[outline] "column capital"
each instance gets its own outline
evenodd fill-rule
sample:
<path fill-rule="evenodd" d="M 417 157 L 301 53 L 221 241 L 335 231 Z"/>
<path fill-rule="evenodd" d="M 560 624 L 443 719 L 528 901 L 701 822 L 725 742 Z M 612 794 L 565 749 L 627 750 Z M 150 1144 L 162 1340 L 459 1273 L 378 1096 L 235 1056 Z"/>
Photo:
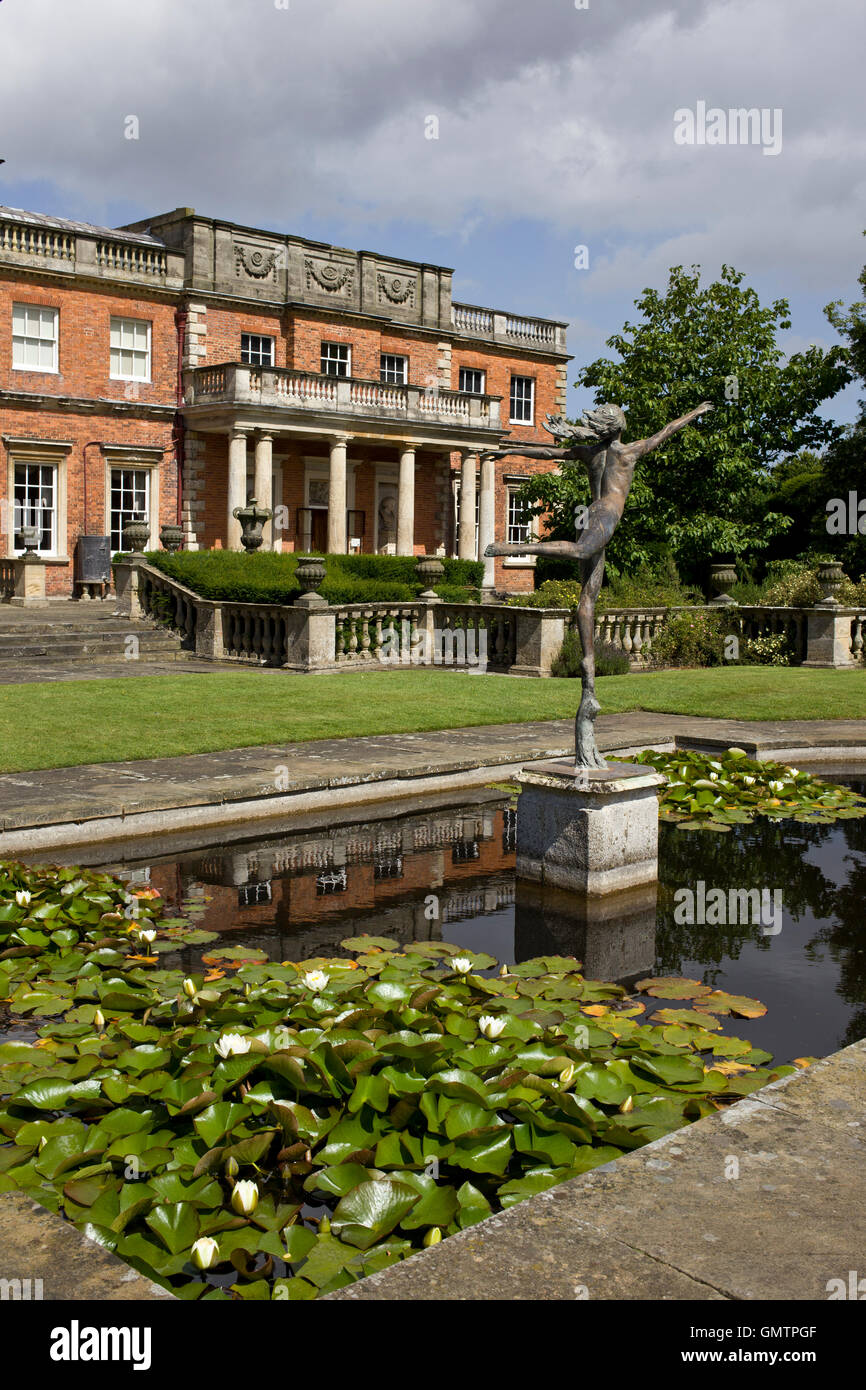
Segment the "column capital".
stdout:
<path fill-rule="evenodd" d="M 251 432 L 251 427 L 246 425 L 232 425 L 228 427 L 227 433 L 230 439 L 242 438 L 247 439 Z"/>
<path fill-rule="evenodd" d="M 328 436 L 330 444 L 348 444 L 355 436 L 349 433 L 335 432 L 337 433 L 332 433 Z"/>
<path fill-rule="evenodd" d="M 275 432 L 270 429 L 257 429 L 255 432 L 255 437 L 257 442 L 261 441 L 262 442 L 270 441 L 272 442 L 275 437 Z"/>

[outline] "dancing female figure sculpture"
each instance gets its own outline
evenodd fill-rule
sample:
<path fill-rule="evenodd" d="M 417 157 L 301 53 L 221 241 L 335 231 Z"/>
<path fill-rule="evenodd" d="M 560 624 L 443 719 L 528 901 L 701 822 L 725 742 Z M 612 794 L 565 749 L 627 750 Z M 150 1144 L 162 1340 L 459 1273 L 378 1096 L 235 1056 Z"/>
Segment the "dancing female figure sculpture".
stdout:
<path fill-rule="evenodd" d="M 604 769 L 608 766 L 595 745 L 594 720 L 600 708 L 595 692 L 595 607 L 604 572 L 605 548 L 621 519 L 638 459 L 660 446 L 680 430 L 714 408 L 706 402 L 648 438 L 628 444 L 620 442 L 627 420 L 621 408 L 607 403 L 583 415 L 584 427 L 570 428 L 558 417 L 547 416 L 544 427 L 556 438 L 569 441 L 559 448 L 518 444 L 484 452 L 499 458 L 515 453 L 525 457 L 561 460 L 564 467 L 573 466 L 580 460 L 588 465 L 592 498 L 581 535 L 575 542 L 557 541 L 520 544 L 495 543 L 486 547 L 486 556 L 553 555 L 579 560 L 582 586 L 577 621 L 582 647 L 582 695 L 575 726 L 575 766 Z"/>

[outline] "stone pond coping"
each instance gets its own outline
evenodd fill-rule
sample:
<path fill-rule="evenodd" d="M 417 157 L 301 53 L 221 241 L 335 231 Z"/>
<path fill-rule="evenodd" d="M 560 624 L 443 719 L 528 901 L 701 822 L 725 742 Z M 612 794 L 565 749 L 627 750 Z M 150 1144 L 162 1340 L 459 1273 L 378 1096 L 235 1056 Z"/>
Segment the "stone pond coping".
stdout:
<path fill-rule="evenodd" d="M 0 774 L 0 857 L 156 834 L 209 829 L 350 806 L 464 790 L 514 776 L 525 764 L 567 756 L 573 747 L 573 722 L 560 720 L 244 748 L 173 758 L 88 765 Z M 866 720 L 788 721 L 735 721 L 638 712 L 599 717 L 596 728 L 599 747 L 605 752 L 635 752 L 645 747 L 723 749 L 736 743 L 752 755 L 797 763 L 818 762 L 842 765 L 866 761 Z"/>
<path fill-rule="evenodd" d="M 827 1300 L 830 1280 L 849 1281 L 849 1271 L 863 1272 L 866 1246 L 866 1042 L 862 1040 L 720 1112 L 486 1220 L 391 1268 L 328 1296 L 328 1300 L 459 1301 L 524 1300 Z M 734 1159 L 740 1176 L 729 1177 Z"/>
<path fill-rule="evenodd" d="M 828 1282 L 862 1270 L 866 1236 L 866 1041 L 861 1041 L 717 1113 L 486 1220 L 389 1269 L 328 1296 L 327 1300 L 427 1301 L 554 1300 L 827 1300 Z M 0 1194 L 0 1273 L 5 1279 L 42 1280 L 41 1298 L 82 1302 L 174 1299 L 24 1193 Z M 740 1176 L 729 1177 L 734 1159 Z"/>

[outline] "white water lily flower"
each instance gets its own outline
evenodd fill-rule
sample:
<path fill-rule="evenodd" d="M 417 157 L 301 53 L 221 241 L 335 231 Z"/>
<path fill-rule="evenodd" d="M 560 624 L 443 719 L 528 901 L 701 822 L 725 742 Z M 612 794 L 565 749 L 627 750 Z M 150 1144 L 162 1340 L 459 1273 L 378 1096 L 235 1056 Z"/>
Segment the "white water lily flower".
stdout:
<path fill-rule="evenodd" d="M 141 930 L 136 932 L 138 939 L 146 944 L 152 944 L 155 939 L 157 934 L 155 930 L 146 929 L 148 930 Z"/>
<path fill-rule="evenodd" d="M 93 1021 L 94 1027 L 101 1032 L 105 1026 L 105 1019 L 100 1009 L 97 1009 L 94 1014 Z"/>
<path fill-rule="evenodd" d="M 224 1060 L 235 1055 L 243 1055 L 250 1051 L 251 1043 L 249 1039 L 237 1033 L 226 1033 L 215 1043 L 215 1050 Z"/>
<path fill-rule="evenodd" d="M 460 974 L 466 974 L 470 972 L 472 967 L 471 960 L 465 957 L 459 956 L 452 958 L 451 963 L 453 970 Z"/>
<path fill-rule="evenodd" d="M 219 1254 L 219 1247 L 217 1241 L 209 1237 L 201 1237 L 194 1242 L 191 1248 L 191 1256 L 193 1264 L 200 1270 L 205 1271 L 209 1269 L 218 1262 Z"/>
<path fill-rule="evenodd" d="M 768 783 L 768 787 L 772 792 L 777 793 L 784 789 L 784 783 L 779 780 L 775 780 Z"/>
<path fill-rule="evenodd" d="M 715 771 L 709 773 L 709 780 L 714 781 L 719 781 L 719 774 Z"/>
<path fill-rule="evenodd" d="M 497 1038 L 503 1031 L 506 1025 L 506 1019 L 490 1015 L 481 1015 L 478 1020 L 478 1026 L 481 1033 L 490 1040 Z"/>
<path fill-rule="evenodd" d="M 743 783 L 748 786 L 754 785 L 756 779 L 754 776 L 744 775 L 742 779 Z"/>
<path fill-rule="evenodd" d="M 25 907 L 30 904 L 32 895 L 28 890 L 17 890 L 15 894 L 15 901 L 19 907 Z"/>
<path fill-rule="evenodd" d="M 305 974 L 303 978 L 303 982 L 307 988 L 316 991 L 321 991 L 326 987 L 329 981 L 329 976 L 324 972 L 320 970 L 313 970 Z"/>
<path fill-rule="evenodd" d="M 231 1204 L 237 1215 L 250 1216 L 255 1210 L 258 1204 L 259 1198 L 258 1188 L 254 1182 L 249 1180 L 238 1181 L 233 1189 L 231 1199 Z"/>
<path fill-rule="evenodd" d="M 793 767 L 789 767 L 787 770 L 790 777 L 793 779 L 800 775 L 799 770 Z"/>

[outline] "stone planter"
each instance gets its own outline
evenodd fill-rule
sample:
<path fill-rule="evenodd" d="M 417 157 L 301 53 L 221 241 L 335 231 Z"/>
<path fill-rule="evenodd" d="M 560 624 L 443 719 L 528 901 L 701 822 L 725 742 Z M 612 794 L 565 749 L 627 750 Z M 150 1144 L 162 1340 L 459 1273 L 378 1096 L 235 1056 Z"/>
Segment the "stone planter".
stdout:
<path fill-rule="evenodd" d="M 31 525 L 21 527 L 16 536 L 16 545 L 25 552 L 25 555 L 34 555 L 37 553 L 41 535 L 41 531 L 39 527 Z"/>
<path fill-rule="evenodd" d="M 415 568 L 416 573 L 419 579 L 425 586 L 425 590 L 421 593 L 420 598 L 428 602 L 433 601 L 439 601 L 434 586 L 442 581 L 445 572 L 444 567 L 440 560 L 436 557 L 424 556 L 418 559 Z"/>
<path fill-rule="evenodd" d="M 710 586 L 717 596 L 710 600 L 711 605 L 725 606 L 734 604 L 736 601 L 729 596 L 727 589 L 738 580 L 734 562 L 730 560 L 711 564 L 710 571 Z"/>
<path fill-rule="evenodd" d="M 837 597 L 838 591 L 845 576 L 841 564 L 835 561 L 820 563 L 818 569 L 818 580 L 821 586 L 822 592 L 821 606 L 838 606 L 839 601 Z"/>
<path fill-rule="evenodd" d="M 232 515 L 240 522 L 242 530 L 241 543 L 247 553 L 251 553 L 260 548 L 263 542 L 263 527 L 272 517 L 271 508 L 259 507 L 255 497 L 249 497 L 246 506 L 234 508 Z"/>
<path fill-rule="evenodd" d="M 124 550 L 136 554 L 143 554 L 150 540 L 150 524 L 142 518 L 137 518 L 124 524 L 122 535 Z"/>
<path fill-rule="evenodd" d="M 326 571 L 325 563 L 321 560 L 313 558 L 300 560 L 295 572 L 303 593 L 295 602 L 295 606 L 308 607 L 306 608 L 327 606 L 326 600 L 316 592 L 324 580 Z"/>
<path fill-rule="evenodd" d="M 181 549 L 183 542 L 183 529 L 180 525 L 174 524 L 164 524 L 160 530 L 160 540 L 162 545 L 165 550 L 171 553 L 175 553 Z"/>

